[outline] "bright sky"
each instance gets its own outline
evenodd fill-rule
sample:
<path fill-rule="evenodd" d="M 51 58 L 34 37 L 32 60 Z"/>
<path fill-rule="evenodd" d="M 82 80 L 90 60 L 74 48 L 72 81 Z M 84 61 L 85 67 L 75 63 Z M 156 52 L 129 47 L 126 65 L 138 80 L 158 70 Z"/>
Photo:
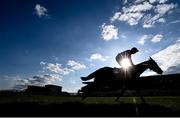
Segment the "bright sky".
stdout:
<path fill-rule="evenodd" d="M 135 47 L 139 48 L 139 52 L 133 56 L 133 62 L 136 64 L 149 59 L 149 56 L 156 60 L 165 73 L 176 73 L 180 72 L 180 5 L 179 0 L 96 0 L 33 0 L 29 1 L 19 0 L 0 0 L 0 52 L 1 56 L 0 63 L 0 89 L 21 89 L 28 85 L 39 85 L 52 84 L 61 85 L 64 91 L 75 92 L 82 86 L 80 78 L 82 76 L 86 76 L 97 69 L 103 67 L 103 66 L 118 67 L 114 56 L 120 52 Z M 145 75 L 152 74 L 150 71 L 143 74 Z"/>

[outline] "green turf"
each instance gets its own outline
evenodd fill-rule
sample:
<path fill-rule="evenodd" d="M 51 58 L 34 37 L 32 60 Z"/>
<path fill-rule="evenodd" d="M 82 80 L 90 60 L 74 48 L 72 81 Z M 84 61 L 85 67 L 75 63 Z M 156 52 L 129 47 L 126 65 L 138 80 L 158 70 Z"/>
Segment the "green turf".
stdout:
<path fill-rule="evenodd" d="M 73 102 L 80 102 L 84 104 L 108 104 L 110 105 L 124 103 L 129 103 L 138 104 L 141 102 L 139 97 L 121 97 L 119 101 L 120 102 L 115 102 L 115 97 L 89 97 L 82 101 L 81 98 L 82 97 L 72 96 L 47 96 L 29 95 L 17 95 L 15 96 L 0 96 L 0 103 L 20 102 L 31 102 L 48 103 L 56 103 Z M 167 107 L 176 110 L 180 110 L 180 96 L 154 96 L 152 97 L 144 97 L 144 98 L 148 104 L 154 104 Z"/>

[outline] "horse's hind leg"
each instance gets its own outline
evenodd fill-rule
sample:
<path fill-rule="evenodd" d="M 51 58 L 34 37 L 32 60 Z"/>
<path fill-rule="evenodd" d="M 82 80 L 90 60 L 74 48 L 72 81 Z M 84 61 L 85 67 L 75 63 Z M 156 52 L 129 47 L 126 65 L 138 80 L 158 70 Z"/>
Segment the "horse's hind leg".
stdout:
<path fill-rule="evenodd" d="M 124 86 L 123 88 L 120 93 L 120 95 L 119 93 L 115 100 L 117 103 L 119 99 L 121 96 L 122 98 L 122 96 L 126 89 Z"/>
<path fill-rule="evenodd" d="M 81 100 L 85 100 L 88 96 L 90 93 L 88 92 L 84 92 L 83 94 L 82 92 Z"/>
<path fill-rule="evenodd" d="M 82 100 L 84 100 L 88 97 L 86 95 L 82 95 L 81 101 Z"/>
<path fill-rule="evenodd" d="M 81 100 L 83 100 L 87 98 L 87 95 L 86 94 L 81 91 L 83 90 L 78 90 L 78 95 L 81 96 Z"/>

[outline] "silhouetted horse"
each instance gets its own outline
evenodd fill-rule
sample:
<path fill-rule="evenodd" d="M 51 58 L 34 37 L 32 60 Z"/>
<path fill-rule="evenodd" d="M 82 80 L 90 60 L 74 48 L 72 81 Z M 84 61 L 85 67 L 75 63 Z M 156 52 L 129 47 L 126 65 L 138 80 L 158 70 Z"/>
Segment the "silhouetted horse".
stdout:
<path fill-rule="evenodd" d="M 81 88 L 82 89 L 77 92 L 80 93 L 82 92 L 83 96 L 83 99 L 87 97 L 89 93 L 99 91 L 116 91 L 121 90 L 120 94 L 117 96 L 116 101 L 118 100 L 120 96 L 122 96 L 125 90 L 128 89 L 128 83 L 134 81 L 134 82 L 138 80 L 139 76 L 147 69 L 153 70 L 154 71 L 159 74 L 162 74 L 163 71 L 161 69 L 154 60 L 150 57 L 150 59 L 149 60 L 136 65 L 131 67 L 127 70 L 122 69 L 124 68 L 117 69 L 119 68 L 104 67 L 97 70 L 86 77 L 82 77 L 81 79 L 85 81 L 89 80 L 93 78 L 94 78 L 94 82 L 83 82 L 84 84 L 88 84 L 87 85 Z M 142 96 L 140 95 L 140 91 L 138 87 L 137 87 L 136 91 L 140 96 L 142 101 L 144 102 L 144 100 Z"/>

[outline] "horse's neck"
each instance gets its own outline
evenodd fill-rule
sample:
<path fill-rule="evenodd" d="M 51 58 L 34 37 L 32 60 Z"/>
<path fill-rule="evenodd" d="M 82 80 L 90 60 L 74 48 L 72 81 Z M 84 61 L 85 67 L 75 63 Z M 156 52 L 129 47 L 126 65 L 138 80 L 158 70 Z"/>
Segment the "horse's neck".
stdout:
<path fill-rule="evenodd" d="M 146 61 L 141 63 L 137 65 L 136 66 L 136 72 L 137 70 L 136 75 L 139 77 L 147 68 L 148 70 L 148 61 Z"/>

